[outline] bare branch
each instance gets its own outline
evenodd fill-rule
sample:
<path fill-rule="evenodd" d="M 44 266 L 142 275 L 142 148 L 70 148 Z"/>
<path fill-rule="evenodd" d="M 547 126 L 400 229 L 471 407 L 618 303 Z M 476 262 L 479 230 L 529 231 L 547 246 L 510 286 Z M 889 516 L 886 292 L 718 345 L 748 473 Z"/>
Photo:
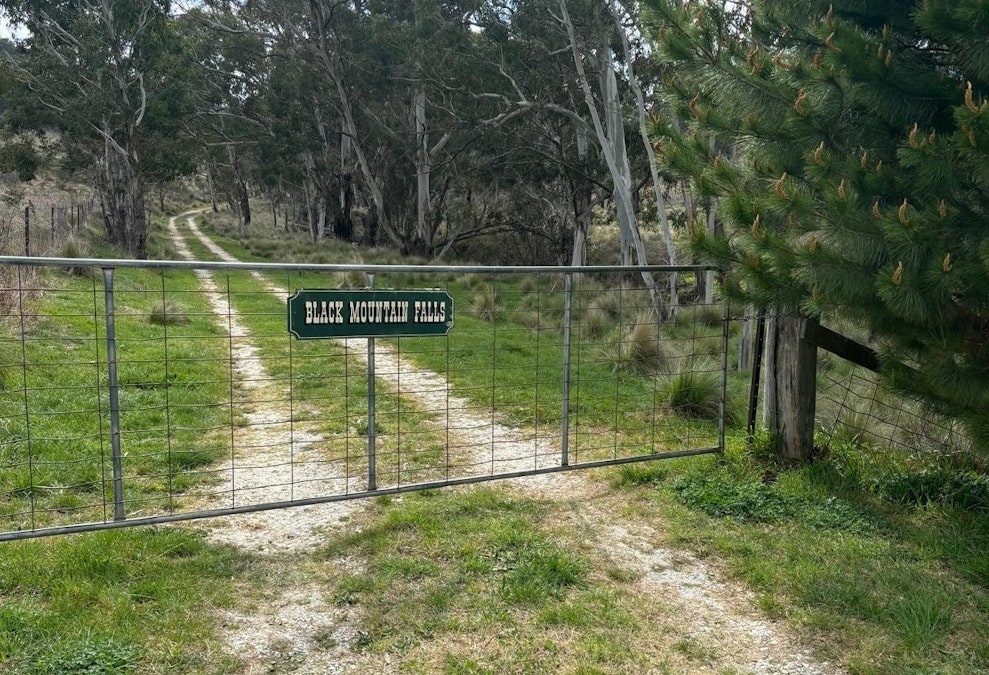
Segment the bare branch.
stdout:
<path fill-rule="evenodd" d="M 147 95 L 144 84 L 143 72 L 138 74 L 138 81 L 140 89 L 141 99 L 138 112 L 134 124 L 135 128 L 141 125 L 146 109 L 147 99 Z"/>

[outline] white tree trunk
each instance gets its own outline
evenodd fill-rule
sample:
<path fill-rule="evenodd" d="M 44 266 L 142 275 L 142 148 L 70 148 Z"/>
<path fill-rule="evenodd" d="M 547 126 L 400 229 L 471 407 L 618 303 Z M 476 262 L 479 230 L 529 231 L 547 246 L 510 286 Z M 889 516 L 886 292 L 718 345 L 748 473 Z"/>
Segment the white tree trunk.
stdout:
<path fill-rule="evenodd" d="M 591 201 L 591 186 L 583 185 L 573 194 L 574 212 L 574 220 L 575 230 L 571 266 L 582 266 L 586 264 L 587 242 L 589 236 Z M 576 134 L 578 157 L 582 161 L 586 158 L 588 150 L 587 128 L 577 124 Z"/>
<path fill-rule="evenodd" d="M 328 76 L 337 90 L 339 109 L 342 119 L 343 133 L 350 137 L 350 145 L 357 157 L 358 165 L 371 198 L 375 213 L 372 217 L 385 231 L 394 244 L 401 247 L 402 240 L 388 227 L 383 193 L 361 143 L 353 115 L 353 111 L 337 58 L 338 54 L 334 51 L 326 32 L 327 22 L 319 3 L 311 3 L 310 6 L 316 25 L 320 27 L 319 38 L 319 55 Z"/>
<path fill-rule="evenodd" d="M 602 71 L 599 79 L 605 111 L 607 130 L 602 121 L 592 94 L 576 39 L 575 30 L 566 5 L 566 0 L 560 0 L 561 16 L 568 34 L 573 59 L 580 84 L 598 142 L 606 161 L 614 186 L 614 195 L 620 232 L 622 264 L 632 264 L 632 260 L 625 258 L 634 252 L 637 264 L 647 265 L 645 250 L 639 231 L 632 198 L 631 173 L 624 141 L 624 129 L 621 117 L 621 103 L 618 95 L 617 82 L 611 63 L 611 50 L 604 45 L 599 51 L 598 67 Z M 667 311 L 655 280 L 649 272 L 642 272 L 642 279 L 649 291 L 654 306 L 660 318 L 667 317 Z"/>
<path fill-rule="evenodd" d="M 646 124 L 646 110 L 643 92 L 633 70 L 632 56 L 628 38 L 624 30 L 616 2 L 611 7 L 617 29 L 622 38 L 625 61 L 626 77 L 635 96 L 638 114 L 640 135 L 647 155 L 661 229 L 670 265 L 677 265 L 677 256 L 667 213 L 662 180 L 659 174 L 654 150 L 648 136 Z M 677 273 L 671 273 L 669 279 L 669 291 L 668 308 L 671 315 L 675 312 L 679 302 L 677 287 L 678 279 Z"/>
<path fill-rule="evenodd" d="M 349 173 L 351 169 L 350 160 L 352 143 L 350 134 L 344 122 L 342 126 L 340 138 L 340 173 L 341 177 Z M 345 182 L 341 179 L 339 193 L 339 208 L 342 213 L 346 213 L 347 202 L 346 187 Z"/>

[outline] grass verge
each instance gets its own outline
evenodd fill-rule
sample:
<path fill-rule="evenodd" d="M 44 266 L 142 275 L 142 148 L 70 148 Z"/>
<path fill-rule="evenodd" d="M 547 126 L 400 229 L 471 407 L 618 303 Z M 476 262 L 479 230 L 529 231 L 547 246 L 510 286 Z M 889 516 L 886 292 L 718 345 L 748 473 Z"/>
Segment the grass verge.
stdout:
<path fill-rule="evenodd" d="M 463 492 L 424 492 L 398 500 L 382 499 L 375 504 L 373 525 L 331 542 L 322 552 L 329 598 L 340 605 L 358 605 L 364 617 L 356 647 L 372 662 L 400 663 L 404 673 L 441 673 L 560 672 L 564 673 L 677 672 L 658 665 L 669 662 L 656 638 L 660 631 L 634 590 L 635 574 L 609 564 L 567 524 L 566 509 L 559 504 L 528 499 L 497 489 L 476 488 Z M 356 555 L 365 562 L 359 571 L 336 564 L 337 558 Z M 676 654 L 674 661 L 689 671 L 690 658 Z"/>
<path fill-rule="evenodd" d="M 769 615 L 795 624 L 823 655 L 857 674 L 930 673 L 959 674 L 989 671 L 989 647 L 983 637 L 989 628 L 989 508 L 963 508 L 948 500 L 891 500 L 881 486 L 924 482 L 928 470 L 849 445 L 835 447 L 828 458 L 808 467 L 788 468 L 772 465 L 739 443 L 722 459 L 624 468 L 615 472 L 615 484 L 628 493 L 630 517 L 665 520 L 664 543 L 721 561 L 727 573 L 744 581 L 757 594 L 759 606 Z"/>
<path fill-rule="evenodd" d="M 109 532 L 38 541 L 5 543 L 0 550 L 0 671 L 20 675 L 79 675 L 91 673 L 209 673 L 236 672 L 237 659 L 217 655 L 217 628 L 211 609 L 231 603 L 234 581 L 249 568 L 249 559 L 232 549 L 207 546 L 200 534 L 178 528 L 149 529 Z"/>

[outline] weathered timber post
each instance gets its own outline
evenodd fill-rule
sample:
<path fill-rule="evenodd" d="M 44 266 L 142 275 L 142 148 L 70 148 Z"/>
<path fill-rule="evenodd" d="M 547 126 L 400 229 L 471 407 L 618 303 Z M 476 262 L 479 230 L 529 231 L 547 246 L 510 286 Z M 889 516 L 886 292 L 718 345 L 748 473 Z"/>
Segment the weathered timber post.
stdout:
<path fill-rule="evenodd" d="M 774 315 L 767 321 L 766 338 L 766 371 L 764 409 L 764 423 L 772 439 L 778 443 L 783 457 L 792 461 L 807 462 L 814 457 L 814 443 L 816 391 L 817 347 L 804 338 L 809 323 L 817 321 L 805 317 Z"/>

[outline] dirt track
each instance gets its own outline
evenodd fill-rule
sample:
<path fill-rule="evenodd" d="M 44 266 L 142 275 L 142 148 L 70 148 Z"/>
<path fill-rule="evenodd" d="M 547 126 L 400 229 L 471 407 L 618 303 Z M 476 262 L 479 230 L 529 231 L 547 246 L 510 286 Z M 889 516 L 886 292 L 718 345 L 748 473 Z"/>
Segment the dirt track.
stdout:
<path fill-rule="evenodd" d="M 703 668 L 689 672 L 828 675 L 844 672 L 832 665 L 815 661 L 787 629 L 755 612 L 753 596 L 740 585 L 720 580 L 717 571 L 688 553 L 655 546 L 657 534 L 648 524 L 615 521 L 606 488 L 573 473 L 512 480 L 513 489 L 566 503 L 571 517 L 577 520 L 598 557 L 633 575 L 636 594 L 660 599 L 679 635 L 703 642 L 709 655 Z M 328 528 L 351 527 L 364 507 L 359 501 L 309 506 L 218 519 L 209 525 L 211 540 L 235 545 L 264 556 L 275 569 L 299 571 L 284 575 L 267 589 L 265 597 L 221 617 L 226 629 L 225 649 L 248 663 L 246 673 L 276 672 L 280 663 L 292 672 L 307 674 L 386 672 L 393 666 L 352 650 L 361 620 L 357 609 L 335 607 L 303 572 L 308 552 L 324 538 Z M 231 333 L 234 377 L 243 383 L 247 398 L 257 402 L 234 445 L 258 454 L 240 457 L 225 489 L 233 498 L 237 491 L 259 486 L 248 492 L 251 502 L 285 498 L 285 471 L 295 468 L 290 458 L 304 456 L 319 437 L 313 430 L 287 427 L 284 412 L 260 402 L 279 399 L 248 332 L 206 271 L 200 273 L 200 282 L 221 327 Z M 381 347 L 376 350 L 378 380 L 395 392 L 414 399 L 427 410 L 443 410 L 446 417 L 435 421 L 456 430 L 456 446 L 475 449 L 475 467 L 495 467 L 500 473 L 532 467 L 533 457 L 554 454 L 534 446 L 523 431 L 470 411 L 469 402 L 454 395 L 443 376 L 422 369 Z M 189 231 L 222 260 L 235 260 L 196 228 L 194 212 L 185 215 Z M 326 473 L 307 477 L 313 490 L 326 489 L 348 477 Z M 180 256 L 194 259 L 172 217 L 168 229 Z M 347 350 L 366 360 L 362 339 L 346 342 Z M 288 292 L 259 277 L 271 293 L 284 300 Z M 360 560 L 342 559 L 335 564 L 360 568 Z"/>

